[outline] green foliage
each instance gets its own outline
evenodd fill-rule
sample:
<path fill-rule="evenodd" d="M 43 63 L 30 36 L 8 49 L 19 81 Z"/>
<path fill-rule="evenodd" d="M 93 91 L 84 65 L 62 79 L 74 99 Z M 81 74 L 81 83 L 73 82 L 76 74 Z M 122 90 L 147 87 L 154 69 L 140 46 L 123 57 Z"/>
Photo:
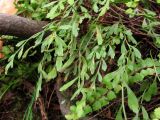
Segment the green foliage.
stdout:
<path fill-rule="evenodd" d="M 34 19 L 39 20 L 46 18 L 46 13 L 47 15 L 48 11 L 51 7 L 51 5 L 47 3 L 49 3 L 49 0 L 26 0 L 28 1 L 24 0 L 18 0 L 18 4 L 16 4 L 16 8 L 17 7 L 19 11 L 18 10 L 18 14 L 24 14 L 24 15 Z"/>
<path fill-rule="evenodd" d="M 154 108 L 156 109 L 152 112 L 151 117 L 153 120 L 157 120 L 160 119 L 160 107 L 156 108 Z"/>
<path fill-rule="evenodd" d="M 148 114 L 145 108 L 142 106 L 143 119 L 146 120 L 150 119 L 149 118 Z"/>
<path fill-rule="evenodd" d="M 138 100 L 132 90 L 128 87 L 127 87 L 128 101 L 128 105 L 133 112 L 137 114 L 139 112 L 138 108 L 139 110 L 138 101 Z"/>
<path fill-rule="evenodd" d="M 151 100 L 152 96 L 157 94 L 157 83 L 159 79 L 160 69 L 160 65 L 158 55 L 153 58 L 152 55 L 143 56 L 142 50 L 140 44 L 140 40 L 136 38 L 130 29 L 125 26 L 121 20 L 111 25 L 104 25 L 99 22 L 98 18 L 103 17 L 110 9 L 111 5 L 115 5 L 121 3 L 126 5 L 125 13 L 130 15 L 132 17 L 142 15 L 144 18 L 141 28 L 143 31 L 147 31 L 147 34 L 153 39 L 153 43 L 159 48 L 159 34 L 155 33 L 155 26 L 159 25 L 159 23 L 155 18 L 156 13 L 146 8 L 142 13 L 137 12 L 138 7 L 140 0 L 125 1 L 113 0 L 106 0 L 100 1 L 96 0 L 92 0 L 90 9 L 84 6 L 84 0 L 63 0 L 50 2 L 47 0 L 32 0 L 28 1 L 20 0 L 17 6 L 19 8 L 19 12 L 35 19 L 50 19 L 51 21 L 44 29 L 44 30 L 25 40 L 20 41 L 17 45 L 17 49 L 8 59 L 9 63 L 6 65 L 5 74 L 10 74 L 9 69 L 14 67 L 16 61 L 26 61 L 30 56 L 35 57 L 38 53 L 40 56 L 35 64 L 38 77 L 36 78 L 37 82 L 33 96 L 33 100 L 30 105 L 26 114 L 29 118 L 31 115 L 31 106 L 33 105 L 33 101 L 37 99 L 41 90 L 42 84 L 56 79 L 59 73 L 64 75 L 65 84 L 59 90 L 65 92 L 69 87 L 72 92 L 71 100 L 73 104 L 70 107 L 70 113 L 65 116 L 67 120 L 79 119 L 85 117 L 94 111 L 98 111 L 120 96 L 120 92 L 122 92 L 122 106 L 117 111 L 116 120 L 120 120 L 126 117 L 124 102 L 124 97 L 127 97 L 128 101 L 128 106 L 133 112 L 136 115 L 134 119 L 139 118 L 140 108 L 142 111 L 144 120 L 149 118 L 147 112 L 144 107 L 138 103 Z M 152 79 L 152 82 L 147 82 L 148 86 L 143 87 L 145 81 Z M 47 30 L 51 31 L 50 36 L 44 37 Z M 134 88 L 131 87 L 140 83 L 141 91 L 138 87 Z M 97 14 L 98 19 L 91 15 L 93 12 Z M 86 20 L 89 24 L 83 26 Z M 157 109 L 154 113 L 157 118 Z M 85 30 L 81 28 L 86 27 Z M 111 65 L 114 63 L 114 67 Z M 140 3 L 144 4 L 145 2 Z"/>

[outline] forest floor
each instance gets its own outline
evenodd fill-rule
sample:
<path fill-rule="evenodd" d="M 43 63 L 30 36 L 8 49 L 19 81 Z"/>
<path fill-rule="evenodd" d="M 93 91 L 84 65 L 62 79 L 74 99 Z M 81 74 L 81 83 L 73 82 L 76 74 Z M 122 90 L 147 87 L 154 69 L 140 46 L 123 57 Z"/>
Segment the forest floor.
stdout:
<path fill-rule="evenodd" d="M 33 88 L 33 84 L 27 81 L 24 81 L 20 86 L 15 88 L 11 91 L 7 92 L 3 98 L 0 102 L 0 120 L 22 120 L 26 110 L 31 100 L 31 95 Z M 61 113 L 61 111 L 56 93 L 55 87 L 55 83 L 53 81 L 52 83 L 48 83 L 44 85 L 42 91 L 41 90 L 41 95 L 35 103 L 34 102 L 33 109 L 34 116 L 33 120 L 65 120 L 65 119 Z M 95 118 L 97 118 L 99 120 L 114 120 L 115 118 L 114 113 L 116 112 L 115 110 L 116 106 L 118 107 L 121 103 L 121 98 L 118 98 L 112 102 L 108 105 L 103 108 L 102 110 L 95 112 L 86 119 L 88 120 L 92 120 Z M 160 106 L 160 96 L 159 98 L 160 92 L 160 84 L 159 86 L 158 93 L 157 95 L 153 97 L 151 101 L 147 103 L 144 103 L 144 107 L 145 106 L 147 111 L 150 112 L 154 110 L 155 106 Z M 127 113 L 127 115 L 129 116 L 133 116 L 130 114 L 130 110 L 128 108 Z"/>

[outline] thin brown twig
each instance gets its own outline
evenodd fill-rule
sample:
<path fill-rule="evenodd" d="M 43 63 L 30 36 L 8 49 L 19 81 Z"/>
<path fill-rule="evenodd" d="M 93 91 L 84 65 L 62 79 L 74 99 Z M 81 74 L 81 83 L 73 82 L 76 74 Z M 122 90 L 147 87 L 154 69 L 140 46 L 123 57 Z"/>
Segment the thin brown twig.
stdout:
<path fill-rule="evenodd" d="M 51 95 L 50 95 L 47 108 L 49 108 L 51 100 L 52 97 L 55 90 L 56 89 L 53 89 Z"/>

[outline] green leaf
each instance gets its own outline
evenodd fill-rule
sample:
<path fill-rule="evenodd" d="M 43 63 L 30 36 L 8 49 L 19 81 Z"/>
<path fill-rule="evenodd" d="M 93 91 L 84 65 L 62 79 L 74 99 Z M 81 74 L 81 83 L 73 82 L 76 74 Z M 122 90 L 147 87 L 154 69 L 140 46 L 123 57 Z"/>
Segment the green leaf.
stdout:
<path fill-rule="evenodd" d="M 119 42 L 121 42 L 119 37 L 113 37 L 112 41 L 114 45 L 116 44 L 117 45 L 121 43 Z"/>
<path fill-rule="evenodd" d="M 105 61 L 103 59 L 102 62 L 102 70 L 105 71 L 107 70 L 107 65 Z"/>
<path fill-rule="evenodd" d="M 100 59 L 101 56 L 100 56 L 99 52 L 96 52 L 96 58 L 99 59 Z"/>
<path fill-rule="evenodd" d="M 58 36 L 56 36 L 55 43 L 57 47 L 56 47 L 55 51 L 58 56 L 63 56 L 64 47 L 66 46 L 65 42 Z"/>
<path fill-rule="evenodd" d="M 99 82 L 102 82 L 102 74 L 101 76 L 100 72 L 98 72 L 98 78 Z"/>
<path fill-rule="evenodd" d="M 77 37 L 78 36 L 79 26 L 78 16 L 75 15 L 74 17 L 74 21 L 72 23 L 72 34 L 75 36 L 73 37 Z"/>
<path fill-rule="evenodd" d="M 79 118 L 82 117 L 84 117 L 85 114 L 83 108 L 85 107 L 86 103 L 85 104 L 85 99 L 81 99 L 83 100 L 77 102 L 76 105 L 77 105 L 76 110 L 76 112 Z"/>
<path fill-rule="evenodd" d="M 60 72 L 64 72 L 64 70 L 70 66 L 73 62 L 75 59 L 75 55 L 74 55 L 70 56 L 70 57 L 65 63 L 59 71 Z"/>
<path fill-rule="evenodd" d="M 49 49 L 50 45 L 52 44 L 55 37 L 54 34 L 52 34 L 50 35 L 44 39 L 44 41 L 42 43 L 41 48 L 41 52 L 45 52 L 44 51 Z M 57 37 L 56 36 L 56 38 L 57 38 Z"/>
<path fill-rule="evenodd" d="M 119 29 L 120 29 L 119 24 L 120 23 L 116 23 L 110 28 L 113 29 L 114 34 L 117 35 L 118 35 Z M 117 36 L 118 41 L 119 39 L 119 37 Z M 118 44 L 120 42 L 119 40 Z"/>
<path fill-rule="evenodd" d="M 134 53 L 137 58 L 141 58 L 141 54 L 139 50 L 133 46 L 132 46 Z"/>
<path fill-rule="evenodd" d="M 68 120 L 74 120 L 75 118 L 75 120 L 79 119 L 77 115 L 74 113 L 70 114 L 65 115 L 65 118 Z"/>
<path fill-rule="evenodd" d="M 39 72 L 42 76 L 43 74 L 43 76 L 46 80 L 47 76 L 47 73 L 43 70 L 42 65 L 42 63 L 39 63 L 38 68 L 38 74 Z"/>
<path fill-rule="evenodd" d="M 120 85 L 118 85 L 115 87 L 114 88 L 115 93 L 118 93 L 122 90 L 122 86 Z"/>
<path fill-rule="evenodd" d="M 20 59 L 23 53 L 23 48 L 25 47 L 22 47 L 18 54 L 18 59 Z"/>
<path fill-rule="evenodd" d="M 117 113 L 115 120 L 124 120 L 122 116 L 122 107 L 120 107 Z"/>
<path fill-rule="evenodd" d="M 146 28 L 148 25 L 146 19 L 144 19 L 142 24 L 142 28 Z"/>
<path fill-rule="evenodd" d="M 139 0 L 133 0 L 135 1 L 131 1 L 126 3 L 127 7 L 131 8 L 135 8 L 138 4 Z"/>
<path fill-rule="evenodd" d="M 47 82 L 51 80 L 52 79 L 56 78 L 57 74 L 57 72 L 54 66 L 53 69 L 49 72 L 47 76 L 47 81 L 46 79 Z"/>
<path fill-rule="evenodd" d="M 144 95 L 144 100 L 149 101 L 150 101 L 152 96 L 157 94 L 158 88 L 157 89 L 157 84 L 156 79 L 150 86 L 148 90 Z"/>
<path fill-rule="evenodd" d="M 63 57 L 59 56 L 58 56 L 56 60 L 56 67 L 57 71 L 60 71 L 62 67 L 63 63 L 62 65 Z"/>
<path fill-rule="evenodd" d="M 128 82 L 128 74 L 125 70 L 122 75 L 123 80 L 126 82 Z"/>
<path fill-rule="evenodd" d="M 97 5 L 97 4 L 96 2 L 93 6 L 93 8 L 94 12 L 98 13 L 99 9 Z"/>
<path fill-rule="evenodd" d="M 143 120 L 149 120 L 149 117 L 147 112 L 145 108 L 142 106 L 142 108 Z"/>
<path fill-rule="evenodd" d="M 159 2 L 160 4 L 160 0 L 156 0 L 158 4 Z"/>
<path fill-rule="evenodd" d="M 80 41 L 80 48 L 82 51 L 86 51 L 86 49 L 89 43 L 92 39 L 95 33 L 95 27 L 91 27 L 84 37 L 82 37 L 82 39 Z"/>
<path fill-rule="evenodd" d="M 118 60 L 118 66 L 124 65 L 125 63 L 125 54 L 124 53 L 122 54 L 121 55 Z"/>
<path fill-rule="evenodd" d="M 158 48 L 160 44 L 160 37 L 156 37 L 155 39 L 157 40 L 155 42 L 157 46 Z"/>
<path fill-rule="evenodd" d="M 73 106 L 70 106 L 70 111 L 73 112 L 76 110 L 76 106 L 75 105 L 71 105 Z"/>
<path fill-rule="evenodd" d="M 84 110 L 85 114 L 91 113 L 92 111 L 92 110 L 91 106 L 87 105 L 88 106 L 85 106 Z"/>
<path fill-rule="evenodd" d="M 127 2 L 126 5 L 128 7 L 132 7 L 133 2 L 131 1 L 129 2 Z"/>
<path fill-rule="evenodd" d="M 159 107 L 154 110 L 154 114 L 157 119 L 160 119 L 160 107 Z"/>
<path fill-rule="evenodd" d="M 124 41 L 121 46 L 121 52 L 122 54 L 126 54 L 127 48 L 126 50 L 125 43 Z"/>
<path fill-rule="evenodd" d="M 26 41 L 27 40 L 25 40 L 18 42 L 16 45 L 16 47 L 19 47 L 23 45 Z"/>
<path fill-rule="evenodd" d="M 56 5 L 53 7 L 52 8 L 49 12 L 46 17 L 52 19 L 56 17 L 61 13 L 57 12 L 58 9 L 58 5 Z"/>
<path fill-rule="evenodd" d="M 98 45 L 102 45 L 103 41 L 103 39 L 101 33 L 101 32 L 98 26 L 96 28 L 96 32 L 97 32 L 96 36 L 98 43 Z"/>
<path fill-rule="evenodd" d="M 92 75 L 93 73 L 94 75 L 95 69 L 96 71 L 96 66 L 94 56 L 88 63 L 88 67 Z"/>
<path fill-rule="evenodd" d="M 72 100 L 81 92 L 82 88 L 81 86 L 79 89 L 78 87 L 78 91 L 77 89 L 73 95 L 72 94 L 71 100 Z M 78 79 L 78 78 L 77 77 L 77 79 Z"/>
<path fill-rule="evenodd" d="M 113 60 L 115 56 L 115 52 L 114 49 L 110 46 L 109 47 L 108 55 L 109 55 Z"/>
<path fill-rule="evenodd" d="M 22 58 L 26 58 L 28 54 L 28 52 L 34 47 L 32 46 L 26 50 L 23 55 Z"/>
<path fill-rule="evenodd" d="M 67 30 L 72 28 L 72 26 L 70 25 L 62 25 L 58 28 L 60 29 Z"/>
<path fill-rule="evenodd" d="M 41 91 L 42 81 L 42 76 L 41 74 L 37 82 L 35 94 L 35 99 L 36 101 L 39 96 L 39 92 Z"/>
<path fill-rule="evenodd" d="M 109 73 L 104 76 L 103 79 L 103 83 L 106 84 L 111 83 L 111 81 L 115 76 L 116 72 L 115 71 L 110 73 Z"/>
<path fill-rule="evenodd" d="M 148 9 L 144 9 L 147 14 L 147 16 L 156 16 L 156 13 L 155 12 Z"/>
<path fill-rule="evenodd" d="M 99 99 L 98 97 L 100 104 L 101 102 L 101 107 L 103 107 L 107 105 L 108 103 L 109 105 L 109 103 L 108 99 L 104 96 Z"/>
<path fill-rule="evenodd" d="M 58 5 L 59 5 L 60 10 L 64 10 L 65 6 L 64 7 L 64 2 L 63 1 L 59 1 Z"/>
<path fill-rule="evenodd" d="M 49 3 L 44 5 L 43 8 L 47 8 L 52 6 L 56 3 L 58 2 L 56 1 L 51 2 Z"/>
<path fill-rule="evenodd" d="M 107 97 L 110 101 L 116 98 L 116 96 L 115 92 L 111 91 L 107 94 Z"/>
<path fill-rule="evenodd" d="M 68 2 L 71 6 L 72 5 L 74 4 L 74 0 L 68 0 Z"/>
<path fill-rule="evenodd" d="M 99 101 L 95 101 L 95 103 L 93 103 L 92 107 L 94 111 L 101 109 L 102 105 L 101 107 L 101 102 Z"/>
<path fill-rule="evenodd" d="M 137 114 L 139 111 L 138 99 L 137 98 L 131 89 L 127 86 L 128 102 L 128 105 L 131 110 L 135 113 Z"/>
<path fill-rule="evenodd" d="M 128 40 L 132 42 L 133 44 L 137 44 L 137 42 L 132 35 L 132 34 L 131 30 L 127 30 L 124 32 L 127 36 Z"/>
<path fill-rule="evenodd" d="M 84 80 L 85 75 L 87 72 L 87 62 L 85 58 L 83 57 L 81 57 L 82 59 L 83 64 L 82 69 L 80 75 L 82 80 Z"/>
<path fill-rule="evenodd" d="M 128 9 L 124 12 L 127 14 L 134 14 L 134 10 L 131 8 Z"/>
<path fill-rule="evenodd" d="M 43 31 L 37 38 L 35 42 L 35 43 L 34 47 L 39 46 L 37 45 L 41 44 L 42 41 L 44 37 L 45 32 Z"/>
<path fill-rule="evenodd" d="M 99 16 L 103 16 L 106 12 L 108 9 L 109 11 L 109 8 L 110 0 L 107 0 L 105 5 L 103 6 L 99 15 Z"/>
<path fill-rule="evenodd" d="M 60 91 L 64 91 L 70 87 L 72 84 L 73 86 L 73 83 L 79 78 L 76 78 L 68 82 L 60 88 Z"/>
<path fill-rule="evenodd" d="M 120 32 L 120 39 L 124 40 L 123 39 L 124 37 L 123 32 Z"/>
<path fill-rule="evenodd" d="M 13 62 L 16 54 L 14 54 L 8 59 L 9 63 L 6 65 L 5 70 L 5 74 L 7 74 L 9 69 L 9 68 L 13 68 Z"/>

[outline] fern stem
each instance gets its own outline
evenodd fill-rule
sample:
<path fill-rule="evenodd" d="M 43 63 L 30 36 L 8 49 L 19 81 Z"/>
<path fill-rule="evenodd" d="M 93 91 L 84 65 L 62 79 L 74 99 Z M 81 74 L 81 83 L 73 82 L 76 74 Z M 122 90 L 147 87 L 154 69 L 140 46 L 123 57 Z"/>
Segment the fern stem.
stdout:
<path fill-rule="evenodd" d="M 125 109 L 124 100 L 124 88 L 122 83 L 122 105 L 124 117 L 125 120 L 127 120 L 127 117 Z"/>

